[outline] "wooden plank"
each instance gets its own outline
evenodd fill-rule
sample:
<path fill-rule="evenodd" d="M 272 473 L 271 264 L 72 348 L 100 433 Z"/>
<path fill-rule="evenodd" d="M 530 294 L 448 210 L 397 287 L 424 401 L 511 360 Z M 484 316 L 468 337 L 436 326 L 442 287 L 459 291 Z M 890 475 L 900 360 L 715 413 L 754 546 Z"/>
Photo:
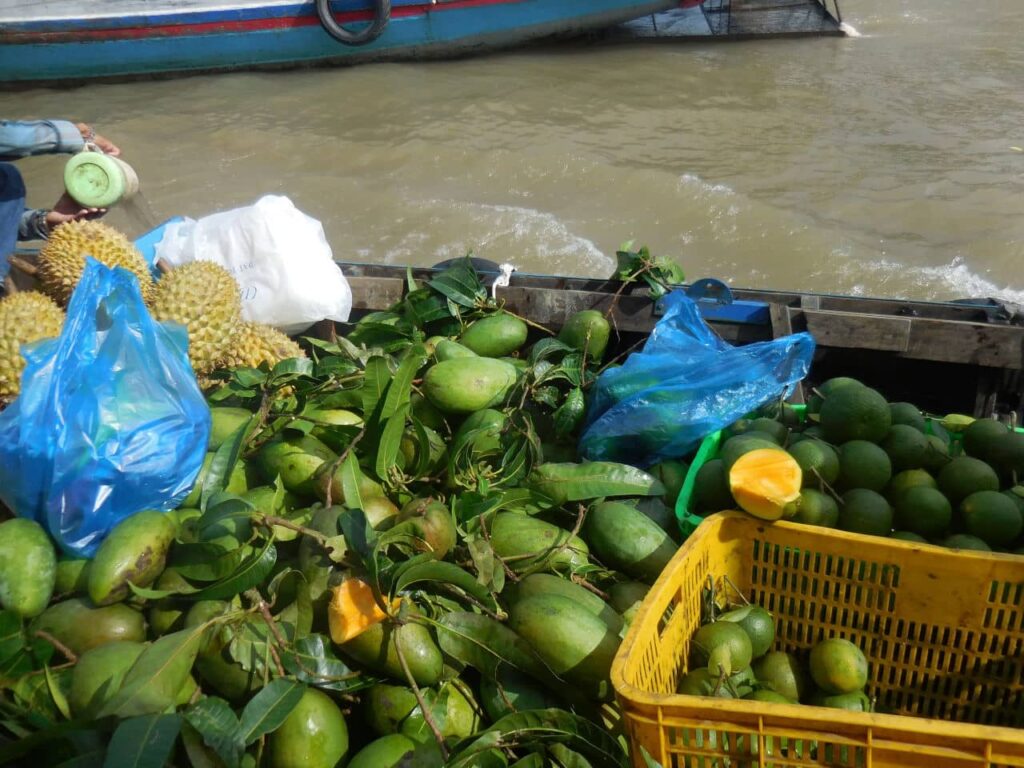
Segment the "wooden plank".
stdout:
<path fill-rule="evenodd" d="M 393 278 L 387 277 L 366 277 L 347 275 L 346 277 L 352 291 L 354 309 L 377 311 L 385 309 L 403 298 L 405 287 L 405 279 L 400 277 Z"/>
<path fill-rule="evenodd" d="M 856 315 L 831 311 L 803 309 L 802 313 L 806 320 L 808 330 L 814 337 L 817 343 L 825 346 L 868 349 L 903 353 L 907 351 L 910 337 L 911 318 L 895 318 L 878 315 Z"/>

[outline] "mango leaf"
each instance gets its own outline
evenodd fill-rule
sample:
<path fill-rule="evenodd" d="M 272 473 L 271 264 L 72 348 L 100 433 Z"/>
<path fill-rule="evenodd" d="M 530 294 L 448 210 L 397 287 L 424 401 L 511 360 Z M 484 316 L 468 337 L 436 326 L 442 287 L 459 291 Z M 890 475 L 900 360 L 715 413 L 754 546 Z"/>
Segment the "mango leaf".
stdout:
<path fill-rule="evenodd" d="M 481 301 L 486 299 L 487 294 L 468 256 L 466 258 L 455 263 L 428 282 L 430 287 L 442 294 L 452 302 L 460 306 L 472 309 Z"/>
<path fill-rule="evenodd" d="M 261 583 L 273 569 L 277 558 L 277 552 L 271 537 L 265 543 L 262 549 L 240 564 L 234 572 L 226 578 L 189 595 L 189 599 L 200 600 L 217 600 L 230 598 Z"/>
<path fill-rule="evenodd" d="M 107 749 L 105 745 L 99 745 L 68 759 L 54 765 L 54 768 L 104 768 Z"/>
<path fill-rule="evenodd" d="M 113 715 L 124 718 L 161 712 L 173 705 L 187 679 L 199 649 L 205 626 L 201 625 L 162 636 L 146 648 L 129 670 L 117 692 L 100 710 L 98 717 Z"/>
<path fill-rule="evenodd" d="M 264 677 L 269 656 L 270 631 L 262 617 L 251 616 L 244 621 L 234 626 L 234 630 L 228 645 L 228 653 L 233 660 L 239 663 L 242 669 L 260 678 Z"/>
<path fill-rule="evenodd" d="M 181 737 L 188 763 L 191 768 L 230 768 L 234 768 L 235 764 L 219 758 L 211 752 L 211 748 L 203 742 L 202 738 L 198 732 L 186 719 L 181 728 Z"/>
<path fill-rule="evenodd" d="M 349 549 L 355 551 L 365 566 L 370 567 L 377 544 L 377 537 L 375 532 L 362 509 L 352 509 L 348 514 L 342 515 L 339 519 L 342 534 Z"/>
<path fill-rule="evenodd" d="M 343 494 L 346 506 L 352 509 L 362 509 L 364 504 L 360 490 L 360 482 L 363 478 L 363 474 L 354 451 L 350 452 L 343 462 L 341 472 Z"/>
<path fill-rule="evenodd" d="M 487 540 L 474 534 L 469 534 L 464 539 L 478 574 L 477 581 L 493 593 L 500 593 L 504 587 L 505 581 L 505 571 L 495 554 L 492 546 Z"/>
<path fill-rule="evenodd" d="M 46 665 L 43 670 L 47 685 L 52 699 L 58 710 L 65 719 L 71 719 L 71 713 L 67 698 L 50 667 Z"/>
<path fill-rule="evenodd" d="M 186 595 L 191 593 L 196 590 L 185 590 L 179 589 L 159 590 L 139 587 L 132 582 L 128 580 L 128 586 L 135 595 L 144 599 L 151 600 L 159 600 L 174 595 Z"/>
<path fill-rule="evenodd" d="M 291 358 L 282 360 L 275 364 L 271 370 L 271 378 L 276 386 L 285 383 L 290 380 L 302 376 L 308 376 L 312 375 L 314 368 L 314 362 L 303 356 L 302 358 Z"/>
<path fill-rule="evenodd" d="M 0 611 L 0 680 L 19 677 L 33 668 L 32 659 L 21 624 L 21 618 L 12 611 Z"/>
<path fill-rule="evenodd" d="M 404 405 L 409 403 L 412 385 L 417 373 L 428 359 L 423 345 L 415 345 L 407 351 L 390 383 L 380 415 L 381 419 L 389 419 Z"/>
<path fill-rule="evenodd" d="M 549 337 L 540 340 L 535 343 L 531 349 L 528 362 L 532 365 L 560 353 L 563 354 L 574 352 L 576 350 L 571 346 L 554 337 Z"/>
<path fill-rule="evenodd" d="M 299 640 L 281 653 L 281 659 L 286 671 L 300 681 L 319 688 L 343 692 L 353 692 L 370 687 L 377 682 L 377 679 L 351 669 L 334 655 L 329 642 L 323 635 L 313 633 Z"/>
<path fill-rule="evenodd" d="M 472 575 L 454 563 L 435 561 L 423 562 L 405 570 L 393 585 L 393 592 L 399 593 L 413 584 L 426 581 L 447 583 L 457 587 L 480 600 L 492 608 L 497 608 L 496 604 L 489 590 L 478 582 Z"/>
<path fill-rule="evenodd" d="M 568 393 L 565 402 L 553 412 L 553 419 L 556 435 L 563 437 L 574 431 L 583 419 L 585 407 L 584 397 L 581 388 L 577 386 Z"/>
<path fill-rule="evenodd" d="M 440 321 L 450 321 L 452 317 L 448 309 L 446 299 L 427 288 L 418 288 L 410 290 L 405 297 L 403 304 L 406 318 L 418 327 L 423 328 L 432 323 Z"/>
<path fill-rule="evenodd" d="M 365 422 L 369 423 L 378 406 L 379 401 L 383 398 L 392 376 L 385 359 L 381 356 L 375 356 L 367 361 L 362 390 L 362 404 Z"/>
<path fill-rule="evenodd" d="M 103 768 L 163 768 L 172 750 L 181 726 L 181 718 L 176 714 L 159 715 L 154 714 L 123 720 L 114 732 L 109 745 Z"/>
<path fill-rule="evenodd" d="M 379 478 L 388 478 L 391 469 L 396 464 L 409 410 L 409 405 L 408 401 L 403 404 L 388 418 L 381 435 L 376 457 L 375 472 Z"/>
<path fill-rule="evenodd" d="M 252 503 L 240 497 L 225 493 L 217 493 L 208 500 L 206 509 L 196 522 L 196 529 L 199 534 L 200 540 L 206 540 L 223 534 L 223 530 L 218 531 L 211 535 L 204 535 L 212 528 L 226 521 L 237 519 L 247 519 L 251 518 L 256 509 Z"/>
<path fill-rule="evenodd" d="M 474 668 L 486 675 L 494 676 L 499 665 L 506 664 L 554 687 L 559 685 L 558 680 L 543 663 L 525 640 L 504 624 L 477 613 L 456 611 L 443 615 L 434 625 L 441 650 L 463 664 Z"/>
<path fill-rule="evenodd" d="M 229 768 L 234 768 L 239 765 L 244 748 L 240 735 L 240 726 L 237 716 L 226 701 L 217 697 L 205 697 L 184 711 L 185 721 L 199 734 L 206 745 L 214 750 Z"/>
<path fill-rule="evenodd" d="M 558 505 L 571 501 L 577 501 L 612 496 L 655 496 L 664 494 L 665 488 L 659 480 L 638 468 L 613 462 L 598 461 L 579 464 L 571 463 L 547 463 L 536 466 L 527 481 L 530 487 L 553 500 Z"/>
<path fill-rule="evenodd" d="M 203 482 L 200 504 L 200 508 L 205 511 L 209 499 L 216 493 L 224 490 L 237 463 L 242 449 L 251 431 L 259 423 L 261 416 L 256 412 L 246 423 L 241 426 L 217 449 Z"/>
<path fill-rule="evenodd" d="M 549 744 L 561 744 L 581 754 L 595 768 L 629 768 L 629 758 L 612 735 L 600 726 L 584 718 L 561 709 L 552 708 L 517 712 L 501 718 L 489 728 L 460 742 L 454 748 L 445 768 L 470 768 L 477 765 L 478 756 L 498 746 L 515 750 L 518 745 Z"/>
<path fill-rule="evenodd" d="M 215 581 L 228 577 L 237 569 L 242 558 L 243 550 L 239 548 L 228 551 L 217 545 L 203 542 L 182 544 L 176 542 L 171 551 L 170 564 L 186 579 L 201 581 Z"/>
<path fill-rule="evenodd" d="M 554 409 L 558 407 L 561 399 L 561 394 L 557 387 L 553 386 L 541 386 L 532 391 L 532 396 L 533 400 Z"/>
<path fill-rule="evenodd" d="M 260 690 L 245 707 L 240 718 L 240 736 L 245 745 L 251 744 L 264 735 L 278 729 L 302 698 L 306 688 L 302 683 L 284 678 L 278 678 L 273 680 Z"/>

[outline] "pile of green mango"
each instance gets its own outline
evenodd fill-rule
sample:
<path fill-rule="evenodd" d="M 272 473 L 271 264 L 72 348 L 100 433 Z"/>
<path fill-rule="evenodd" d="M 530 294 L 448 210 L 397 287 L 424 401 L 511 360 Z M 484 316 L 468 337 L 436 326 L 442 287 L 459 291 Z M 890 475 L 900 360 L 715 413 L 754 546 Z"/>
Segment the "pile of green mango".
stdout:
<path fill-rule="evenodd" d="M 230 371 L 207 393 L 213 418 L 208 454 L 192 491 L 173 511 L 142 510 L 117 524 L 90 560 L 60 554 L 39 522 L 17 518 L 0 524 L 0 765 L 318 768 L 620 766 L 631 764 L 609 681 L 611 662 L 647 591 L 678 548 L 673 506 L 687 468 L 684 461 L 667 461 L 647 471 L 623 464 L 578 462 L 574 448 L 584 417 L 586 391 L 608 359 L 610 327 L 603 314 L 588 310 L 569 316 L 557 335 L 507 312 L 491 298 L 467 258 L 422 285 L 411 280 L 405 297 L 388 311 L 369 313 L 331 340 L 306 339 L 310 358 Z M 336 643 L 340 586 L 353 578 L 369 584 L 381 620 Z"/>

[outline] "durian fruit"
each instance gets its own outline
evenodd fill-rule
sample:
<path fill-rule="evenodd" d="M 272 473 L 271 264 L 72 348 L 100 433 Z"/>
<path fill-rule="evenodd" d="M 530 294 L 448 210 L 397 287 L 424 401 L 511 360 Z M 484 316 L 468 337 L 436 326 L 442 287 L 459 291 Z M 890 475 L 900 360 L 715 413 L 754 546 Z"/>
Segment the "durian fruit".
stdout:
<path fill-rule="evenodd" d="M 86 256 L 90 256 L 107 266 L 124 268 L 134 274 L 138 279 L 143 298 L 148 302 L 151 298 L 154 282 L 147 263 L 141 254 L 124 234 L 100 222 L 83 220 L 64 223 L 54 229 L 38 255 L 38 277 L 41 289 L 61 306 L 67 307 L 72 292 L 79 281 L 84 270 Z"/>
<path fill-rule="evenodd" d="M 229 351 L 217 362 L 216 368 L 228 368 L 257 367 L 265 361 L 271 367 L 282 360 L 306 356 L 300 346 L 286 335 L 270 326 L 251 322 L 243 322 L 231 343 Z"/>
<path fill-rule="evenodd" d="M 189 339 L 189 358 L 195 373 L 199 375 L 209 373 L 228 352 L 241 322 L 241 307 L 238 284 L 227 270 L 213 262 L 197 261 L 182 265 L 162 276 L 155 289 L 150 307 L 152 316 L 160 322 L 170 321 L 182 324 L 187 328 Z"/>
<path fill-rule="evenodd" d="M 48 297 L 36 291 L 20 291 L 0 300 L 0 406 L 5 405 L 17 397 L 20 391 L 20 381 L 26 362 L 21 353 L 21 345 L 43 339 L 59 336 L 65 317 L 64 312 Z"/>
<path fill-rule="evenodd" d="M 242 322 L 232 342 L 229 351 L 217 362 L 215 369 L 222 370 L 241 368 L 257 368 L 262 363 L 266 363 L 271 367 L 283 360 L 307 356 L 301 347 L 286 335 L 272 327 L 252 322 Z M 202 389 L 207 390 L 225 382 L 209 377 L 200 377 L 199 382 Z"/>

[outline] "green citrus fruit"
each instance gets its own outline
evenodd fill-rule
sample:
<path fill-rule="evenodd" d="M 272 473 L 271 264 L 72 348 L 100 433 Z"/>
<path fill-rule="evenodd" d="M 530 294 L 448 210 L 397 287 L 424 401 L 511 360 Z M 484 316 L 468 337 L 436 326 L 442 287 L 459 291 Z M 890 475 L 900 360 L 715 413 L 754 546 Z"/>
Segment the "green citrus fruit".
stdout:
<path fill-rule="evenodd" d="M 985 552 L 990 552 L 991 548 L 981 539 L 975 536 L 967 534 L 954 534 L 939 542 L 943 546 L 949 548 Z"/>
<path fill-rule="evenodd" d="M 693 636 L 691 643 L 692 666 L 697 667 L 707 667 L 713 671 L 723 671 L 727 674 L 742 670 L 750 665 L 753 655 L 752 645 L 749 636 L 738 624 L 726 621 L 717 621 L 700 627 Z"/>
<path fill-rule="evenodd" d="M 700 667 L 686 674 L 680 681 L 677 688 L 678 693 L 686 695 L 726 698 L 734 698 L 729 686 L 721 679 L 720 675 L 713 674 L 705 667 Z"/>
<path fill-rule="evenodd" d="M 808 689 L 808 684 L 806 672 L 793 655 L 780 651 L 771 651 L 754 663 L 753 668 L 754 673 L 760 683 L 769 687 L 777 693 L 793 701 L 798 701 L 804 696 Z"/>
<path fill-rule="evenodd" d="M 893 425 L 900 424 L 908 425 L 922 432 L 926 431 L 927 425 L 926 420 L 918 408 L 911 403 L 903 402 L 890 403 L 890 412 Z"/>
<path fill-rule="evenodd" d="M 852 440 L 839 447 L 840 472 L 837 482 L 841 489 L 863 488 L 879 492 L 883 490 L 892 477 L 892 466 L 890 458 L 883 449 L 871 442 L 864 440 Z"/>
<path fill-rule="evenodd" d="M 805 439 L 790 446 L 788 451 L 800 466 L 803 473 L 803 486 L 820 489 L 822 481 L 828 484 L 835 483 L 840 471 L 839 457 L 835 450 L 825 442 L 811 439 Z"/>
<path fill-rule="evenodd" d="M 933 474 L 937 473 L 950 461 L 949 444 L 948 440 L 935 434 L 925 436 L 928 444 L 924 456 L 923 468 Z"/>
<path fill-rule="evenodd" d="M 916 533 L 905 531 L 896 531 L 891 534 L 890 538 L 913 543 L 929 543 L 928 540 Z"/>
<path fill-rule="evenodd" d="M 847 693 L 831 695 L 821 692 L 811 698 L 810 704 L 856 712 L 871 712 L 871 701 L 863 691 L 855 691 Z"/>
<path fill-rule="evenodd" d="M 790 431 L 788 427 L 775 419 L 760 417 L 753 420 L 750 426 L 752 431 L 762 432 L 771 435 L 773 441 L 780 445 L 784 445 L 788 437 Z"/>
<path fill-rule="evenodd" d="M 902 424 L 896 424 L 891 427 L 881 445 L 890 458 L 894 471 L 900 471 L 920 468 L 923 464 L 928 446 L 927 437 L 920 431 L 914 427 Z"/>
<path fill-rule="evenodd" d="M 912 469 L 900 472 L 893 476 L 885 490 L 885 494 L 889 501 L 894 504 L 900 494 L 913 487 L 924 487 L 937 488 L 937 482 L 928 472 L 922 469 Z"/>
<path fill-rule="evenodd" d="M 838 526 L 841 530 L 870 535 L 887 536 L 891 533 L 893 520 L 893 511 L 887 500 L 877 492 L 866 489 L 858 488 L 849 491 L 843 495 L 843 503 L 840 509 Z"/>
<path fill-rule="evenodd" d="M 892 420 L 889 405 L 883 396 L 874 390 L 866 387 L 853 387 L 847 386 L 829 394 L 822 405 L 820 415 L 820 423 L 829 442 L 839 444 L 854 440 L 866 440 L 876 443 L 884 439 L 892 424 Z"/>
<path fill-rule="evenodd" d="M 916 486 L 908 489 L 898 496 L 894 504 L 894 525 L 899 529 L 912 532 L 928 538 L 940 537 L 946 532 L 952 521 L 952 507 L 948 499 L 937 489 L 925 486 Z"/>
<path fill-rule="evenodd" d="M 791 704 L 795 702 L 771 690 L 765 689 L 758 689 L 744 696 L 743 699 L 757 701 L 772 703 L 782 703 Z"/>
<path fill-rule="evenodd" d="M 978 459 L 962 456 L 951 460 L 939 473 L 937 479 L 939 488 L 949 499 L 951 504 L 957 505 L 974 492 L 989 490 L 994 491 L 999 489 L 999 480 L 994 470 L 986 463 Z"/>
<path fill-rule="evenodd" d="M 1020 534 L 1024 523 L 1016 503 L 1005 495 L 996 491 L 979 491 L 968 496 L 959 507 L 968 533 L 981 539 L 991 547 L 1004 548 L 1012 544 Z"/>
<path fill-rule="evenodd" d="M 728 472 L 723 461 L 719 458 L 707 462 L 697 470 L 695 478 L 692 497 L 694 510 L 703 514 L 716 512 L 734 507 L 735 503 L 731 494 L 728 478 Z"/>
<path fill-rule="evenodd" d="M 830 694 L 852 693 L 863 689 L 866 684 L 868 675 L 868 665 L 863 653 L 856 645 L 847 640 L 839 638 L 831 638 L 820 642 L 813 647 L 810 654 L 810 670 L 813 680 L 820 689 Z"/>
<path fill-rule="evenodd" d="M 747 634 L 751 642 L 753 658 L 758 658 L 767 652 L 773 644 L 775 637 L 775 623 L 773 615 L 759 605 L 748 605 L 723 613 L 718 617 L 718 621 L 728 621 L 738 624 Z"/>
<path fill-rule="evenodd" d="M 831 496 L 811 488 L 804 488 L 801 493 L 801 498 L 795 515 L 791 521 L 830 528 L 834 528 L 838 525 L 839 511 L 837 503 Z"/>
<path fill-rule="evenodd" d="M 730 469 L 735 462 L 743 455 L 751 451 L 759 449 L 779 449 L 779 445 L 763 432 L 761 437 L 748 433 L 730 438 L 722 444 L 718 457 L 724 462 L 726 469 Z"/>
<path fill-rule="evenodd" d="M 984 418 L 976 420 L 967 426 L 962 435 L 962 442 L 964 451 L 967 455 L 987 462 L 991 460 L 992 448 L 998 440 L 1008 434 L 1007 427 L 994 419 Z"/>
<path fill-rule="evenodd" d="M 824 399 L 838 390 L 849 387 L 862 387 L 866 386 L 858 380 L 848 377 L 835 377 L 824 382 L 816 388 L 817 391 L 808 398 L 807 409 L 807 414 L 816 414 L 820 412 Z"/>

